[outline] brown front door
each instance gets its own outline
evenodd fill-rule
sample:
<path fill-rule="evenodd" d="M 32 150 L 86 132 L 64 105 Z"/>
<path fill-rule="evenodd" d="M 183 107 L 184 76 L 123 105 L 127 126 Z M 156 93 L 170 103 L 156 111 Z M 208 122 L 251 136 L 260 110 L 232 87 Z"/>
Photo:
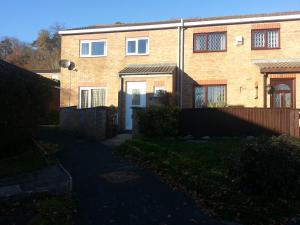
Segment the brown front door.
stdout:
<path fill-rule="evenodd" d="M 294 106 L 294 100 L 295 96 L 294 91 L 294 79 L 271 79 L 270 82 L 271 85 L 273 90 L 271 96 L 271 107 L 276 108 L 293 108 Z"/>

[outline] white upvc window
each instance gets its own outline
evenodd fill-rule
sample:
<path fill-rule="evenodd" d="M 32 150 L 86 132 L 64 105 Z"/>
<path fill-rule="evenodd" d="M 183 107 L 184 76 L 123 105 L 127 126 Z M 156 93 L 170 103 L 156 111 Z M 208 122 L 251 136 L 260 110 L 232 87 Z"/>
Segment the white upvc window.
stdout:
<path fill-rule="evenodd" d="M 163 86 L 154 86 L 154 95 L 155 97 L 159 97 L 161 95 L 166 92 L 165 89 L 165 87 Z"/>
<path fill-rule="evenodd" d="M 79 100 L 79 108 L 89 108 L 101 106 L 105 106 L 106 104 L 107 88 L 105 87 L 80 87 Z"/>
<path fill-rule="evenodd" d="M 148 55 L 149 53 L 149 38 L 147 37 L 140 37 L 138 38 L 126 38 L 126 55 Z"/>
<path fill-rule="evenodd" d="M 81 40 L 80 43 L 80 57 L 100 57 L 107 56 L 107 40 Z"/>

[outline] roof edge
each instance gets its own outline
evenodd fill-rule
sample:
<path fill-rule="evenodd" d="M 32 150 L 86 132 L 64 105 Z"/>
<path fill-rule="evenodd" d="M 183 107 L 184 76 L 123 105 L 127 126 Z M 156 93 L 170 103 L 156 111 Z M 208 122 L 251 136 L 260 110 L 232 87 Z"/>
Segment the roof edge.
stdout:
<path fill-rule="evenodd" d="M 300 20 L 300 10 L 295 12 L 277 13 L 266 14 L 246 15 L 244 17 L 240 16 L 234 17 L 235 16 L 230 17 L 226 17 L 199 19 L 193 19 L 195 20 L 187 19 L 184 23 L 183 27 L 206 26 L 218 25 L 235 24 L 251 23 L 260 22 L 269 22 L 293 20 Z M 64 35 L 76 34 L 95 33 L 115 32 L 120 31 L 127 31 L 146 30 L 176 28 L 182 26 L 182 23 L 178 21 L 166 21 L 162 23 L 160 22 L 147 24 L 147 23 L 139 23 L 131 25 L 129 24 L 115 26 L 95 28 L 77 29 L 59 31 L 59 34 Z"/>

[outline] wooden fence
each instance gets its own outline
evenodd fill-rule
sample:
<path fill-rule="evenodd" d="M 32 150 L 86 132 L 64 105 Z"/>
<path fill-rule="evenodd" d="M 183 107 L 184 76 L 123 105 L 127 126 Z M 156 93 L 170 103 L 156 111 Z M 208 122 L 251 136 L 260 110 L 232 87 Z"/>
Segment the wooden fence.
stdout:
<path fill-rule="evenodd" d="M 99 107 L 82 109 L 78 109 L 75 107 L 60 108 L 60 129 L 73 132 L 102 139 L 108 138 L 116 135 L 117 131 L 117 112 L 115 108 L 109 107 Z"/>
<path fill-rule="evenodd" d="M 299 110 L 295 109 L 282 109 L 260 108 L 201 108 L 197 109 L 182 109 L 180 116 L 180 129 L 182 134 L 185 135 L 190 134 L 196 136 L 230 136 L 251 135 L 258 136 L 256 135 L 283 134 L 287 134 L 294 137 L 299 138 Z"/>

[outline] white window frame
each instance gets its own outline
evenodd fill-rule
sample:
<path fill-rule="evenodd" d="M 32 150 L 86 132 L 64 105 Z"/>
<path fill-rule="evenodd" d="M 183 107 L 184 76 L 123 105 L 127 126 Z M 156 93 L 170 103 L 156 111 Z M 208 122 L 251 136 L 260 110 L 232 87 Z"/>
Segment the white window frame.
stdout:
<path fill-rule="evenodd" d="M 164 91 L 165 92 L 166 91 L 164 86 L 154 86 L 153 91 L 153 93 L 154 97 L 158 97 L 159 96 L 157 92 L 160 91 Z"/>
<path fill-rule="evenodd" d="M 91 108 L 91 90 L 94 89 L 104 89 L 105 91 L 105 102 L 104 106 L 107 106 L 107 87 L 80 87 L 79 90 L 79 103 L 78 108 L 81 109 L 81 94 L 82 90 L 87 90 L 88 92 L 88 107 L 86 108 Z"/>
<path fill-rule="evenodd" d="M 150 45 L 149 38 L 147 37 L 139 37 L 137 38 L 126 38 L 126 56 L 137 55 L 149 55 L 150 51 Z M 146 53 L 138 53 L 138 41 L 140 40 L 147 40 L 148 45 L 147 43 Z M 128 53 L 128 42 L 130 41 L 134 41 L 136 42 L 135 46 L 136 52 L 134 53 Z"/>
<path fill-rule="evenodd" d="M 107 40 L 105 39 L 101 39 L 97 40 L 81 40 L 80 43 L 80 57 L 103 57 L 107 56 Z M 92 55 L 92 43 L 94 43 L 95 42 L 103 42 L 104 44 L 104 54 L 102 55 Z M 88 55 L 82 54 L 82 44 L 84 43 L 88 43 L 89 45 L 89 53 Z"/>

